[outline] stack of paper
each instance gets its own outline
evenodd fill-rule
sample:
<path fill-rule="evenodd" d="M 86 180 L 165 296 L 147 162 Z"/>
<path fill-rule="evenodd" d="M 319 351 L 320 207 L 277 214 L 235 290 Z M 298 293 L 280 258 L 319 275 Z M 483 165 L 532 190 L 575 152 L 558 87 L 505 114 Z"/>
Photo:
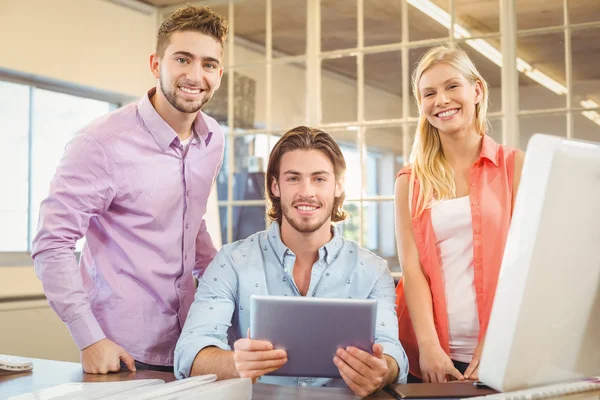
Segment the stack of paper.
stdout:
<path fill-rule="evenodd" d="M 164 384 L 164 381 L 155 379 L 113 382 L 89 383 L 68 383 L 26 394 L 12 397 L 11 400 L 70 400 L 81 399 L 98 400 L 102 399 L 113 400 L 149 400 L 153 399 L 176 400 L 200 399 L 221 400 L 250 400 L 252 396 L 252 384 L 250 379 L 245 378 L 216 381 L 216 375 L 203 375 Z"/>
<path fill-rule="evenodd" d="M 252 383 L 250 379 L 245 378 L 216 381 L 216 376 L 212 375 L 207 375 L 215 378 L 212 381 L 196 379 L 201 377 L 195 377 L 169 383 L 156 387 L 145 388 L 143 387 L 133 391 L 128 391 L 117 396 L 109 398 L 112 400 L 152 400 L 156 399 L 173 400 L 209 399 L 212 400 L 250 400 L 252 397 Z"/>
<path fill-rule="evenodd" d="M 71 400 L 80 399 L 93 400 L 109 398 L 124 392 L 140 388 L 158 385 L 163 386 L 164 381 L 156 379 L 150 379 L 146 380 L 141 380 L 94 383 L 68 383 L 9 398 L 12 400 Z"/>

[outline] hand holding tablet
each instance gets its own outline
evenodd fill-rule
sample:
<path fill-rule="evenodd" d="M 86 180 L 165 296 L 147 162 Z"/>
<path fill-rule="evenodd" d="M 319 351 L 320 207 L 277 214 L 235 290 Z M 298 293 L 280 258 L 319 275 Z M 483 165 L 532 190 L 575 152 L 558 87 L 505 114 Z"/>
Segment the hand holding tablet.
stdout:
<path fill-rule="evenodd" d="M 287 354 L 285 350 L 279 349 L 274 349 L 272 344 L 266 341 L 251 339 L 248 334 L 248 338 L 239 339 L 234 344 L 234 360 L 238 373 L 241 378 L 251 378 L 254 384 L 259 377 L 275 371 L 287 362 Z"/>
<path fill-rule="evenodd" d="M 388 373 L 388 364 L 383 353 L 383 347 L 379 344 L 374 344 L 372 348 L 373 354 L 368 353 L 359 349 L 353 347 L 349 347 L 345 349 L 338 349 L 334 358 L 334 364 L 337 366 L 341 376 L 349 387 L 353 392 L 362 396 L 366 396 L 382 388 L 386 384 L 385 379 Z"/>

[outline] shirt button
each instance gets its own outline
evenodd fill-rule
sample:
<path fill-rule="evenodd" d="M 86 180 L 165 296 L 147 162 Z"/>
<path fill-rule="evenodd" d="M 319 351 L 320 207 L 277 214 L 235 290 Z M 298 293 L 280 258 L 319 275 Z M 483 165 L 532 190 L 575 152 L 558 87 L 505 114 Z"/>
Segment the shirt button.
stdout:
<path fill-rule="evenodd" d="M 177 283 L 177 288 L 181 288 L 181 283 Z"/>
<path fill-rule="evenodd" d="M 477 291 L 478 294 L 481 294 L 482 293 L 482 289 L 480 288 L 478 288 Z"/>
<path fill-rule="evenodd" d="M 474 181 L 472 184 L 471 182 L 471 186 L 474 187 L 477 185 Z"/>
<path fill-rule="evenodd" d="M 478 206 L 478 202 L 476 201 L 471 204 L 474 206 Z"/>
<path fill-rule="evenodd" d="M 189 223 L 186 223 L 185 226 L 186 229 L 189 229 Z"/>
<path fill-rule="evenodd" d="M 476 234 L 480 234 L 480 229 L 476 229 L 475 232 Z"/>
<path fill-rule="evenodd" d="M 481 259 L 480 258 L 476 258 L 478 259 L 475 259 L 475 263 L 477 264 L 481 263 Z"/>
<path fill-rule="evenodd" d="M 308 386 L 307 385 L 307 383 L 306 382 L 302 382 L 301 386 L 302 385 L 304 387 Z"/>
<path fill-rule="evenodd" d="M 184 257 L 184 260 L 187 260 L 188 258 L 188 257 L 186 254 Z"/>
<path fill-rule="evenodd" d="M 186 190 L 186 196 L 189 196 L 190 190 Z"/>

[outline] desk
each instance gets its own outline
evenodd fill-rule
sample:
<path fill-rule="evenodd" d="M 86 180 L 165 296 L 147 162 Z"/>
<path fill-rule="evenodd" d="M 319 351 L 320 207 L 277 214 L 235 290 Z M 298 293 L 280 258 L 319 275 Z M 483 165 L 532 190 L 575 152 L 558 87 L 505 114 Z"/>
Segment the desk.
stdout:
<path fill-rule="evenodd" d="M 33 359 L 34 367 L 33 371 L 18 373 L 0 373 L 0 399 L 5 399 L 10 396 L 14 396 L 70 382 L 104 382 L 143 379 L 161 379 L 166 382 L 175 381 L 174 374 L 154 371 L 142 371 L 132 372 L 126 371 L 104 375 L 93 375 L 84 373 L 80 364 L 74 363 L 37 359 Z M 253 386 L 253 400 L 271 400 L 275 399 L 298 400 L 356 400 L 360 398 L 354 395 L 349 389 L 335 388 L 279 386 L 258 383 Z M 379 392 L 365 399 L 393 399 L 393 397 L 384 392 Z"/>

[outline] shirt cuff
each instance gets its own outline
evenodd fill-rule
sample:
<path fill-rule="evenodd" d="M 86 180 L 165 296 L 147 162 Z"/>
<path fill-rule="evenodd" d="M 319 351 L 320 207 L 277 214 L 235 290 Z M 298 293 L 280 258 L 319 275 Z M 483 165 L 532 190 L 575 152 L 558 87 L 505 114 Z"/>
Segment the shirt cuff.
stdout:
<path fill-rule="evenodd" d="M 71 335 L 79 349 L 82 350 L 91 345 L 105 338 L 106 337 L 98 322 L 93 314 L 87 314 L 67 324 L 67 327 Z"/>
<path fill-rule="evenodd" d="M 404 350 L 399 343 L 379 343 L 383 348 L 383 353 L 393 358 L 397 362 L 398 368 L 398 377 L 396 383 L 402 384 L 407 383 L 408 371 L 408 360 Z"/>
<path fill-rule="evenodd" d="M 198 353 L 205 348 L 210 346 L 217 347 L 223 350 L 230 350 L 229 346 L 225 343 L 215 338 L 206 337 L 196 340 L 187 340 L 187 344 L 177 345 L 175 350 L 174 371 L 177 379 L 182 379 L 190 377 L 191 369 L 194 361 Z"/>

